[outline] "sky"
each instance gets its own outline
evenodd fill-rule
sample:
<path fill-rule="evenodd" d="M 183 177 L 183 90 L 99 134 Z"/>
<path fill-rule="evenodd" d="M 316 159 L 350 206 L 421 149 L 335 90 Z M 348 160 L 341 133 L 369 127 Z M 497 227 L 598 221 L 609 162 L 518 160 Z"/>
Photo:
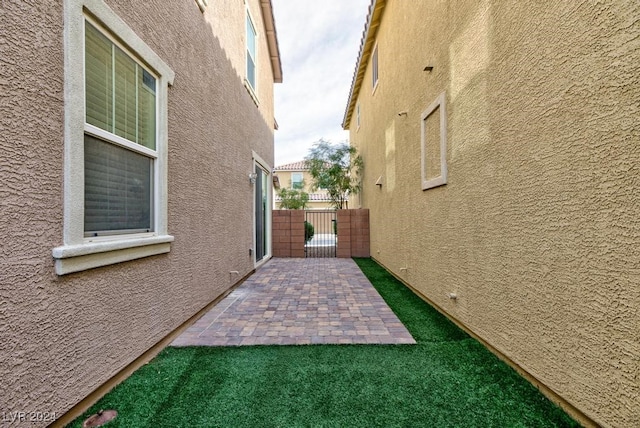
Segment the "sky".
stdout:
<path fill-rule="evenodd" d="M 313 143 L 321 138 L 335 143 L 348 140 L 348 132 L 342 130 L 342 122 L 348 98 L 369 6 L 371 0 L 272 0 L 283 73 L 283 83 L 275 84 L 275 115 L 279 128 L 275 133 L 275 166 L 303 160 Z"/>

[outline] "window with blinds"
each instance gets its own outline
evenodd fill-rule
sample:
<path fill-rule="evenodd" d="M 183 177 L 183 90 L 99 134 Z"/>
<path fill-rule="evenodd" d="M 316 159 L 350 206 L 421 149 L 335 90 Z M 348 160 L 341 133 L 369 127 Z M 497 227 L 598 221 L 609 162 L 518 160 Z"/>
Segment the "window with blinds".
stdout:
<path fill-rule="evenodd" d="M 256 40 L 257 34 L 249 13 L 247 12 L 246 20 L 247 46 L 247 80 L 252 88 L 255 90 L 256 88 Z"/>
<path fill-rule="evenodd" d="M 85 236 L 96 236 L 123 233 L 149 232 L 153 230 L 153 183 L 156 142 L 156 78 L 129 55 L 90 23 L 85 21 L 85 160 L 84 164 L 85 186 L 84 228 Z"/>
<path fill-rule="evenodd" d="M 151 214 L 152 162 L 150 158 L 85 134 L 85 232 L 95 236 L 103 232 L 118 233 L 147 232 L 151 231 Z"/>

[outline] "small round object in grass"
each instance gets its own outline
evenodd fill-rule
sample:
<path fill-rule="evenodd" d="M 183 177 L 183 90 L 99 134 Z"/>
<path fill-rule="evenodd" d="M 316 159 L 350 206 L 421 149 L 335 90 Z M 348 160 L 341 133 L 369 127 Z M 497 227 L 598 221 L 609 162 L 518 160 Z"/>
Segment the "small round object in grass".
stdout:
<path fill-rule="evenodd" d="M 89 428 L 98 427 L 102 426 L 111 421 L 117 417 L 117 410 L 101 410 L 96 414 L 92 415 L 83 422 L 83 428 Z"/>

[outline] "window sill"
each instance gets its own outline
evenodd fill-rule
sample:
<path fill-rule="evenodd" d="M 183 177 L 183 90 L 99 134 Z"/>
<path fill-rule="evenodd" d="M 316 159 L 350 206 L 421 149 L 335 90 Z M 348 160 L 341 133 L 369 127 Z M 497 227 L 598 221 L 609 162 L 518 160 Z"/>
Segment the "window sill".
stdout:
<path fill-rule="evenodd" d="M 424 191 L 433 188 L 445 185 L 447 182 L 445 177 L 440 176 L 436 178 L 428 180 L 424 180 L 422 183 L 422 190 Z"/>
<path fill-rule="evenodd" d="M 244 84 L 245 88 L 246 88 L 250 95 L 256 106 L 257 107 L 259 107 L 259 101 L 254 89 L 253 88 L 247 79 L 245 77 Z"/>
<path fill-rule="evenodd" d="M 204 13 L 206 8 L 208 5 L 208 0 L 196 0 L 196 2 L 201 12 Z"/>
<path fill-rule="evenodd" d="M 104 241 L 75 245 L 60 246 L 53 249 L 52 254 L 55 261 L 56 275 L 62 275 L 141 258 L 170 252 L 170 243 L 174 240 L 174 236 L 164 235 L 163 236 L 145 237 Z"/>

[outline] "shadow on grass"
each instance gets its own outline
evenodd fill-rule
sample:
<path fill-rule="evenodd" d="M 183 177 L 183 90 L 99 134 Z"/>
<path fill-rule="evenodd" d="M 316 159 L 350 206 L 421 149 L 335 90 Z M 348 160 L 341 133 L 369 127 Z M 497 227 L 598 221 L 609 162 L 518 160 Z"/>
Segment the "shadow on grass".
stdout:
<path fill-rule="evenodd" d="M 477 342 L 420 299 L 370 259 L 356 259 L 357 263 L 416 339 L 418 345 L 336 345 L 168 348 L 106 396 L 72 426 L 80 427 L 83 419 L 100 409 L 114 408 L 120 414 L 108 427 L 265 427 L 322 426 L 349 427 L 397 427 L 568 427 L 579 426 L 531 385 Z"/>

